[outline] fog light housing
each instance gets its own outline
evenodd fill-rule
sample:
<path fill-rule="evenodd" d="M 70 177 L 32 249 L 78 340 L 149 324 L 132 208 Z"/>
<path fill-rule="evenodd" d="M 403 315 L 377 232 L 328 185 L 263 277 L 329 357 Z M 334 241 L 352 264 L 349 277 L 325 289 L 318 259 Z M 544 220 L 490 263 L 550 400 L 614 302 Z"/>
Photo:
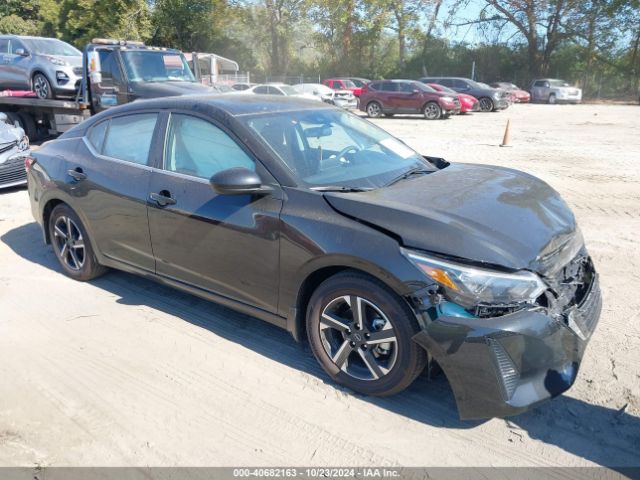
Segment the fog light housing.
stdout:
<path fill-rule="evenodd" d="M 56 78 L 59 84 L 60 83 L 66 83 L 69 81 L 69 77 L 68 76 L 65 72 L 59 71 L 57 71 L 56 74 Z"/>
<path fill-rule="evenodd" d="M 516 366 L 511 358 L 499 341 L 489 336 L 486 341 L 492 352 L 495 367 L 499 377 L 503 397 L 505 401 L 510 400 L 520 380 L 520 375 Z"/>

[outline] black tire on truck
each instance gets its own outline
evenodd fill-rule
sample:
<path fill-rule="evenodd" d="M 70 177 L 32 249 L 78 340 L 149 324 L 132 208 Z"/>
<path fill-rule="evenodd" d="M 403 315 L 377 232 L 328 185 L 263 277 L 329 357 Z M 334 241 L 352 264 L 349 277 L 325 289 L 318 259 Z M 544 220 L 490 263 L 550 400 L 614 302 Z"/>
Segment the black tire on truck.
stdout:
<path fill-rule="evenodd" d="M 29 139 L 30 143 L 39 140 L 39 135 L 37 127 L 35 120 L 31 114 L 26 112 L 18 112 L 17 114 L 18 120 L 25 133 Z"/>

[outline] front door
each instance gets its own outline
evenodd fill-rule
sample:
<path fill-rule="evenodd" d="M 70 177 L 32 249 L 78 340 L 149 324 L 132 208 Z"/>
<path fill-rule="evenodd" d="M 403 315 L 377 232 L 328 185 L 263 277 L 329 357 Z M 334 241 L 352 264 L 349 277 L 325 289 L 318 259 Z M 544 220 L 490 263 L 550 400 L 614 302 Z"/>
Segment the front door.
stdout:
<path fill-rule="evenodd" d="M 208 179 L 217 172 L 235 167 L 243 167 L 257 171 L 264 182 L 275 184 L 261 165 L 254 160 L 225 130 L 205 119 L 184 113 L 172 113 L 168 121 L 163 168 L 153 172 L 150 186 L 149 223 L 157 274 L 192 285 L 270 312 L 276 312 L 279 281 L 279 243 L 280 231 L 279 218 L 283 202 L 278 185 L 270 195 L 218 195 L 213 190 Z"/>
<path fill-rule="evenodd" d="M 408 82 L 398 82 L 398 92 L 396 92 L 396 103 L 400 111 L 408 113 L 413 113 L 420 112 L 421 108 L 421 94 L 415 91 L 418 89 L 412 84 Z"/>
<path fill-rule="evenodd" d="M 122 68 L 120 64 L 119 56 L 117 50 L 106 48 L 96 48 L 98 58 L 100 77 L 101 81 L 97 83 L 91 82 L 91 94 L 94 111 L 98 112 L 117 105 L 129 103 L 130 97 Z"/>

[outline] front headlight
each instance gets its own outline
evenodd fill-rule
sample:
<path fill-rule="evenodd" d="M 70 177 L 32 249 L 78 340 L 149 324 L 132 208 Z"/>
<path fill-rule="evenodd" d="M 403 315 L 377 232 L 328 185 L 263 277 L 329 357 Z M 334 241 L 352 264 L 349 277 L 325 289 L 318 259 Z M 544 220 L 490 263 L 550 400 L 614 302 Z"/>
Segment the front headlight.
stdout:
<path fill-rule="evenodd" d="M 443 101 L 448 102 L 453 102 L 453 97 L 447 96 L 445 96 L 441 98 Z"/>
<path fill-rule="evenodd" d="M 29 139 L 26 135 L 22 137 L 22 138 L 18 144 L 18 151 L 23 152 L 29 149 Z"/>
<path fill-rule="evenodd" d="M 528 303 L 533 302 L 548 288 L 536 273 L 525 271 L 509 273 L 467 266 L 429 257 L 419 253 L 402 249 L 402 253 L 427 276 L 441 286 L 445 295 L 449 300 L 459 304 L 468 309 L 483 305 L 506 305 Z"/>
<path fill-rule="evenodd" d="M 50 62 L 55 65 L 60 66 L 66 66 L 70 65 L 65 61 L 54 57 L 47 57 Z"/>

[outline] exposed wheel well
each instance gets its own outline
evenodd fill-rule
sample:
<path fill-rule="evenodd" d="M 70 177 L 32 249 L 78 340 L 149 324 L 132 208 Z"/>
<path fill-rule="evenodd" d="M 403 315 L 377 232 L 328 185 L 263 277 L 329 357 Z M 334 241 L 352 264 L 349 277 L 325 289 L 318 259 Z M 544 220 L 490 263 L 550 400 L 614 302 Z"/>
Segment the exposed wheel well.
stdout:
<path fill-rule="evenodd" d="M 371 278 L 388 286 L 387 284 L 375 276 L 363 270 L 346 266 L 333 266 L 321 268 L 310 274 L 303 282 L 298 292 L 295 313 L 295 321 L 291 332 L 295 340 L 299 342 L 306 338 L 306 314 L 309 301 L 314 292 L 322 282 L 337 274 L 345 271 L 356 272 L 371 277 Z"/>
<path fill-rule="evenodd" d="M 60 204 L 65 204 L 62 200 L 57 199 L 53 199 L 48 201 L 43 210 L 43 227 L 45 238 L 45 242 L 49 244 L 51 243 L 48 226 L 51 213 L 56 206 Z"/>

